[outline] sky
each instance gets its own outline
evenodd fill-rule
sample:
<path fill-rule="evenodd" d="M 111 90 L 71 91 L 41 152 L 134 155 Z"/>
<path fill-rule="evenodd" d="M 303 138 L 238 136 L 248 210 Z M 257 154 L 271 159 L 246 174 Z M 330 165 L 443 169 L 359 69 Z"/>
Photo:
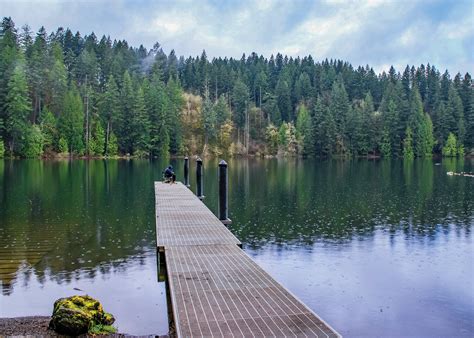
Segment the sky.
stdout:
<path fill-rule="evenodd" d="M 338 0 L 311 1 L 301 0 L 274 1 L 270 0 L 231 1 L 217 0 L 179 0 L 173 1 L 151 0 L 42 0 L 0 0 L 0 17 L 11 16 L 18 28 L 27 23 L 35 33 L 43 25 L 49 33 L 61 26 L 81 33 L 82 37 L 93 32 L 100 38 L 104 33 L 114 39 L 126 39 L 130 45 L 137 47 L 142 44 L 149 49 L 158 41 L 167 54 L 174 48 L 177 55 L 198 56 L 205 49 L 208 57 L 239 57 L 255 52 L 266 57 L 279 52 L 293 57 L 311 55 L 316 61 L 326 59 L 342 59 L 356 66 L 370 64 L 377 72 L 388 70 L 391 64 L 401 73 L 406 65 L 432 64 L 442 71 L 446 69 L 452 74 L 474 72 L 474 0 L 368 0 L 364 1 Z"/>

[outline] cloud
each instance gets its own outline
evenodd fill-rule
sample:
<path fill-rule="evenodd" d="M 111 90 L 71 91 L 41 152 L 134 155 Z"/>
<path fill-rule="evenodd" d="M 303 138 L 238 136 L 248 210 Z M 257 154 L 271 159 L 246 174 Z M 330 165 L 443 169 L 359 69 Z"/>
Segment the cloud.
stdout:
<path fill-rule="evenodd" d="M 252 52 L 269 56 L 278 52 L 292 56 L 304 56 L 310 54 L 317 60 L 328 58 L 339 58 L 349 61 L 355 66 L 369 64 L 377 70 L 386 70 L 392 64 L 401 72 L 406 64 L 415 65 L 430 63 L 442 70 L 446 68 L 452 73 L 472 71 L 474 34 L 473 2 L 469 0 L 450 1 L 430 0 L 369 0 L 365 1 L 337 0 L 314 1 L 310 0 L 285 1 L 281 0 L 235 1 L 203 0 L 199 1 L 105 0 L 88 1 L 56 0 L 41 1 L 31 0 L 0 0 L 0 16 L 11 16 L 19 27 L 27 22 L 35 31 L 43 24 L 48 31 L 54 31 L 58 26 L 69 27 L 73 30 L 78 30 L 84 35 L 93 31 L 99 36 L 105 34 L 117 39 L 125 39 L 133 46 L 144 45 L 149 48 L 158 40 L 166 52 L 175 49 L 178 55 L 200 55 L 204 48 L 209 58 L 223 56 L 240 58 L 243 53 L 248 55 Z"/>

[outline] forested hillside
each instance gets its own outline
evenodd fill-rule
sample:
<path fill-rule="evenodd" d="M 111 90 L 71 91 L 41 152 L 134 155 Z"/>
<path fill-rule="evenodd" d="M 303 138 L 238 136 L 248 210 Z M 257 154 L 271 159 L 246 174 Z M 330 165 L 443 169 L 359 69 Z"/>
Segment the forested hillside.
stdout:
<path fill-rule="evenodd" d="M 178 57 L 173 50 L 167 56 L 157 43 L 151 51 L 141 46 L 137 48 L 105 36 L 99 39 L 93 33 L 86 36 L 61 28 L 50 34 L 42 28 L 34 34 L 27 25 L 18 30 L 11 18 L 3 18 L 0 29 L 0 156 L 36 157 L 63 154 L 82 156 L 113 156 L 130 154 L 138 157 L 192 154 L 237 154 L 333 156 L 427 157 L 434 153 L 449 156 L 462 156 L 474 148 L 474 95 L 471 76 L 458 74 L 453 79 L 447 71 L 442 73 L 432 65 L 408 66 L 400 73 L 392 67 L 388 73 L 376 74 L 370 66 L 355 68 L 347 62 L 336 60 L 315 61 L 312 57 L 292 58 L 278 54 L 268 59 L 253 53 L 240 59 L 226 58 L 208 59 L 205 52 L 195 57 Z"/>

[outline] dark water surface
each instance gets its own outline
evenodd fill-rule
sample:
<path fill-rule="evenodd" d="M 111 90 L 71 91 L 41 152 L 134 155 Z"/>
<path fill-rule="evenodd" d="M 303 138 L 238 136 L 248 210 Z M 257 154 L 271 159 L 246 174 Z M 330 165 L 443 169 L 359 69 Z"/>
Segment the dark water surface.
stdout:
<path fill-rule="evenodd" d="M 229 169 L 231 231 L 243 242 L 245 251 L 278 280 L 342 334 L 346 336 L 474 336 L 474 253 L 472 229 L 474 225 L 474 178 L 445 175 L 447 171 L 474 171 L 474 160 L 413 161 L 351 161 L 261 160 L 230 160 Z M 0 317 L 51 314 L 53 301 L 60 297 L 84 293 L 100 298 L 106 310 L 116 315 L 118 330 L 132 334 L 165 334 L 168 329 L 165 284 L 157 281 L 153 181 L 160 179 L 165 162 L 140 160 L 81 161 L 0 160 Z M 214 212 L 217 208 L 217 160 L 205 161 L 205 202 Z M 182 160 L 170 160 L 178 170 L 178 179 L 182 179 Z"/>

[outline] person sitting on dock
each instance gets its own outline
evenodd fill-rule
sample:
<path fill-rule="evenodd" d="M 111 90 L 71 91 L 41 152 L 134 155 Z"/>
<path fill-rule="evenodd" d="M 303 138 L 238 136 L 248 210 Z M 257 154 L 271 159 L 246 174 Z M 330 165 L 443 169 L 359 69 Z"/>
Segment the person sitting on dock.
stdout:
<path fill-rule="evenodd" d="M 164 183 L 168 183 L 172 184 L 175 183 L 176 179 L 176 176 L 171 165 L 169 165 L 163 172 L 163 177 Z"/>

